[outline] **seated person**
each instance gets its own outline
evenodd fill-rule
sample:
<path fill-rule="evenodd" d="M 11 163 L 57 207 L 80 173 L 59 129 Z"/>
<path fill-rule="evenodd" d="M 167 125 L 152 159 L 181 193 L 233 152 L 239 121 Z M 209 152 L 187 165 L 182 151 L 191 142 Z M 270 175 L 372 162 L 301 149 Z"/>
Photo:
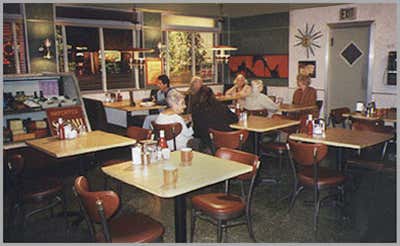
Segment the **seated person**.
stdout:
<path fill-rule="evenodd" d="M 239 96 L 239 99 L 237 100 L 237 104 L 238 102 L 240 106 L 244 106 L 244 101 L 247 96 L 251 94 L 251 88 L 248 84 L 248 82 L 242 74 L 238 74 L 234 81 L 234 86 L 228 90 L 226 91 L 225 95 L 234 96 Z"/>
<path fill-rule="evenodd" d="M 232 131 L 229 125 L 238 121 L 238 117 L 230 110 L 226 104 L 224 104 L 216 99 L 214 94 L 211 89 L 203 85 L 193 97 L 192 108 L 192 118 L 194 129 L 195 137 L 200 139 L 203 147 L 211 147 L 211 138 L 210 140 L 208 129 L 211 128 L 222 131 Z"/>
<path fill-rule="evenodd" d="M 187 147 L 188 141 L 193 138 L 193 131 L 192 127 L 187 127 L 184 120 L 184 119 L 179 115 L 183 113 L 186 106 L 184 100 L 184 96 L 175 89 L 169 91 L 167 95 L 166 100 L 168 108 L 161 112 L 158 116 L 155 121 L 157 124 L 161 124 L 180 123 L 182 126 L 182 130 L 180 134 L 176 138 L 176 146 L 177 150 Z M 169 140 L 167 143 L 170 150 L 173 150 L 174 148 L 173 140 Z"/>
<path fill-rule="evenodd" d="M 156 104 L 162 105 L 166 105 L 166 101 L 165 101 L 167 94 L 171 88 L 170 87 L 170 81 L 167 75 L 163 74 L 158 77 L 158 79 L 157 83 L 158 89 L 152 89 L 150 95 L 151 99 L 156 102 Z"/>
<path fill-rule="evenodd" d="M 185 98 L 185 102 L 187 106 L 185 113 L 187 114 L 191 113 L 192 105 L 192 99 L 193 97 L 199 90 L 203 85 L 204 83 L 202 78 L 198 76 L 193 76 L 191 80 L 189 89 L 188 90 Z"/>
<path fill-rule="evenodd" d="M 171 89 L 170 85 L 170 81 L 167 75 L 163 74 L 163 75 L 158 76 L 158 80 L 157 83 L 158 89 L 152 89 L 150 93 L 151 102 L 152 101 L 159 105 L 167 105 L 166 100 L 167 95 L 168 93 Z M 144 119 L 142 127 L 146 129 L 151 129 L 151 122 L 155 120 L 158 116 L 159 113 L 163 111 L 162 109 L 158 110 L 156 109 L 152 109 L 154 110 L 149 110 L 150 115 L 147 115 Z"/>
<path fill-rule="evenodd" d="M 273 112 L 278 110 L 278 105 L 273 102 L 269 97 L 264 94 L 260 93 L 263 89 L 264 88 L 263 83 L 261 80 L 253 80 L 251 83 L 252 91 L 250 95 L 245 98 L 244 108 L 250 110 L 260 110 L 267 109 L 269 112 Z"/>
<path fill-rule="evenodd" d="M 293 99 L 292 103 L 298 105 L 302 105 L 306 106 L 311 105 L 316 105 L 316 97 L 317 99 L 316 89 L 312 87 L 310 87 L 311 80 L 309 76 L 300 74 L 297 77 L 297 84 L 299 88 L 295 91 L 293 95 Z"/>

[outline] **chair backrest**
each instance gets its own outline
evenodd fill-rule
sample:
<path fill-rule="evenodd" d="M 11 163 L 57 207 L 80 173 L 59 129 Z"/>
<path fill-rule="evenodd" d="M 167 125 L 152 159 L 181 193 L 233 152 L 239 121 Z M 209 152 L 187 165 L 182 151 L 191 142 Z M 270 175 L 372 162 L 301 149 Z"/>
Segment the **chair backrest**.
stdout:
<path fill-rule="evenodd" d="M 127 129 L 127 133 L 126 133 L 129 138 L 130 138 L 138 140 L 136 141 L 147 140 L 151 138 L 152 131 L 148 129 L 143 128 L 134 126 L 129 126 Z"/>
<path fill-rule="evenodd" d="M 343 108 L 336 108 L 331 110 L 329 116 L 333 127 L 336 127 L 336 124 L 343 124 L 343 127 L 346 118 L 341 115 L 345 113 L 350 113 L 350 108 L 346 107 L 341 107 Z"/>
<path fill-rule="evenodd" d="M 87 114 L 88 119 L 92 130 L 101 130 L 105 131 L 107 128 L 107 119 L 104 107 L 102 102 L 101 101 L 87 98 L 83 98 L 83 100 Z"/>
<path fill-rule="evenodd" d="M 243 109 L 249 113 L 249 115 L 259 116 L 266 117 L 268 116 L 268 111 L 267 109 L 255 110 Z"/>
<path fill-rule="evenodd" d="M 253 178 L 256 175 L 258 166 L 259 158 L 258 156 L 251 153 L 241 151 L 224 147 L 220 147 L 216 152 L 215 156 L 220 158 L 239 162 L 253 167 L 253 170 L 250 175 L 245 174 L 240 176 L 245 176 L 248 180 Z"/>
<path fill-rule="evenodd" d="M 219 148 L 224 147 L 232 149 L 240 149 L 247 139 L 249 134 L 248 131 L 243 130 L 227 131 L 221 131 L 210 128 L 209 127 L 209 132 L 210 138 L 215 149 Z"/>
<path fill-rule="evenodd" d="M 357 130 L 368 131 L 387 133 L 390 133 L 389 127 L 385 127 L 384 125 L 384 121 L 382 120 L 375 120 L 361 119 L 350 117 L 351 125 L 351 129 Z"/>
<path fill-rule="evenodd" d="M 182 130 L 182 126 L 180 123 L 162 124 L 158 124 L 153 121 L 151 123 L 156 134 L 157 134 L 157 138 L 159 136 L 159 132 L 160 130 L 164 130 L 165 133 L 165 137 L 167 141 L 169 140 L 173 140 L 174 146 L 174 150 L 176 150 L 176 137 L 180 134 Z"/>
<path fill-rule="evenodd" d="M 290 140 L 288 142 L 288 146 L 290 150 L 290 155 L 293 160 L 300 165 L 305 166 L 311 166 L 315 164 L 320 162 L 321 160 L 325 158 L 328 152 L 328 148 L 326 145 L 322 144 L 313 144 L 307 143 L 297 142 Z"/>
<path fill-rule="evenodd" d="M 98 223 L 103 222 L 102 217 L 100 213 L 101 207 L 103 210 L 105 219 L 108 219 L 115 214 L 119 207 L 120 201 L 119 196 L 115 192 L 111 191 L 100 191 L 94 192 L 90 191 L 89 185 L 87 180 L 84 176 L 80 176 L 75 179 L 74 188 L 82 204 L 84 210 L 87 214 L 89 218 L 92 222 Z"/>
<path fill-rule="evenodd" d="M 19 176 L 23 172 L 24 166 L 24 159 L 22 155 L 20 154 L 14 154 L 9 157 L 6 157 L 7 165 L 9 172 L 13 177 L 15 177 Z"/>

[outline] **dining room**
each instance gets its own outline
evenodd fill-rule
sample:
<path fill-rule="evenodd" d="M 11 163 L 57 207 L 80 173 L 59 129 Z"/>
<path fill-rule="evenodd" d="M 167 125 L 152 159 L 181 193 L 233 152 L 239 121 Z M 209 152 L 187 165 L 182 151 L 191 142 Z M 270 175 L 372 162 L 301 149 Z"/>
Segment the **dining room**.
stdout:
<path fill-rule="evenodd" d="M 398 3 L 322 3 L 235 3 L 220 1 L 215 3 L 147 2 L 115 3 L 106 1 L 97 3 L 51 2 L 44 3 L 3 3 L 3 22 L 3 111 L 3 243 L 81 243 L 86 242 L 143 243 L 397 243 L 397 103 Z"/>

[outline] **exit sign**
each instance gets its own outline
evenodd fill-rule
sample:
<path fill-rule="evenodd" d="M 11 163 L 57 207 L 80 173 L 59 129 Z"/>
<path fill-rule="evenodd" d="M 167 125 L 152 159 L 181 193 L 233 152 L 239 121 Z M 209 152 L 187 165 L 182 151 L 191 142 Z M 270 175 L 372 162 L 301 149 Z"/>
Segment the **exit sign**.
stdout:
<path fill-rule="evenodd" d="M 340 9 L 340 20 L 352 20 L 356 19 L 356 8 L 344 8 Z"/>

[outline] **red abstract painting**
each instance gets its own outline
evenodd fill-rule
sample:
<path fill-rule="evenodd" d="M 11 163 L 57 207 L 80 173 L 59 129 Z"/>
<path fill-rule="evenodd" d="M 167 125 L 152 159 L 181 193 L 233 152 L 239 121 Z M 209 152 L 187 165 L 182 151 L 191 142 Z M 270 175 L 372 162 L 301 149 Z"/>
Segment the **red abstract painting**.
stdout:
<path fill-rule="evenodd" d="M 272 78 L 288 78 L 288 55 L 247 55 L 242 56 L 234 56 L 230 57 L 229 62 L 229 69 L 233 76 L 239 73 L 243 74 L 246 77 Z"/>

